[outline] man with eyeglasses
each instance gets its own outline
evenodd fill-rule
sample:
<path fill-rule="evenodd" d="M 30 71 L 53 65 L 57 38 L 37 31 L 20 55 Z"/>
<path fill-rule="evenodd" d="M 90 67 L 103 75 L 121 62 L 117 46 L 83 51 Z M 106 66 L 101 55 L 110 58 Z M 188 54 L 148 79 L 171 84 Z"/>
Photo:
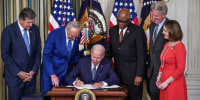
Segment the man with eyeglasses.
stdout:
<path fill-rule="evenodd" d="M 114 69 L 119 77 L 120 78 L 120 82 L 128 87 L 128 94 L 126 100 L 142 100 L 142 91 L 143 87 L 142 82 L 144 74 L 145 61 L 146 55 L 146 39 L 145 34 L 142 28 L 132 23 L 131 22 L 131 15 L 128 9 L 122 9 L 118 12 L 117 19 L 117 25 L 113 26 L 109 31 L 109 38 L 110 36 L 109 42 L 109 44 L 106 55 L 110 60 L 113 56 L 114 58 Z"/>
<path fill-rule="evenodd" d="M 73 66 L 78 62 L 78 52 L 80 40 L 81 38 L 80 34 L 81 28 L 81 24 L 77 21 L 71 21 L 73 22 L 69 22 L 66 27 L 62 27 L 54 30 L 49 34 L 44 47 L 43 56 L 43 64 L 41 72 L 42 78 L 42 91 L 44 94 L 49 91 L 53 86 L 57 87 L 64 84 L 64 79 L 68 73 L 72 70 Z"/>

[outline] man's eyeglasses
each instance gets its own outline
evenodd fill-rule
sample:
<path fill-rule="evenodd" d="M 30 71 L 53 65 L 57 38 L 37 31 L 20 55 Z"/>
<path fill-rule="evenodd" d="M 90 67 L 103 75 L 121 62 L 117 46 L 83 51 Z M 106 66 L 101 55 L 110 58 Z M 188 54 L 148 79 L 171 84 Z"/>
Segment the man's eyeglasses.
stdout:
<path fill-rule="evenodd" d="M 74 40 L 80 37 L 80 35 L 77 35 L 77 36 L 69 33 L 69 31 L 67 35 L 70 40 Z"/>
<path fill-rule="evenodd" d="M 117 22 L 122 23 L 127 23 L 131 20 L 130 19 L 126 19 L 128 20 L 124 21 L 117 19 Z"/>

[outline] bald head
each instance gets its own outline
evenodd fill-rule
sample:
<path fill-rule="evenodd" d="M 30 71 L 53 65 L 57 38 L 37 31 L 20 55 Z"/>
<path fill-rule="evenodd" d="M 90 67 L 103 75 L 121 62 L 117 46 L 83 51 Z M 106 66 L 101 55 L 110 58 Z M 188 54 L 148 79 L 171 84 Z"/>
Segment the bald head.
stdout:
<path fill-rule="evenodd" d="M 123 29 L 127 27 L 131 21 L 131 14 L 129 10 L 125 8 L 123 9 L 122 9 L 118 12 L 117 19 L 117 23 L 120 29 Z"/>
<path fill-rule="evenodd" d="M 130 19 L 131 18 L 131 14 L 129 10 L 125 8 L 121 9 L 118 13 L 117 18 Z"/>

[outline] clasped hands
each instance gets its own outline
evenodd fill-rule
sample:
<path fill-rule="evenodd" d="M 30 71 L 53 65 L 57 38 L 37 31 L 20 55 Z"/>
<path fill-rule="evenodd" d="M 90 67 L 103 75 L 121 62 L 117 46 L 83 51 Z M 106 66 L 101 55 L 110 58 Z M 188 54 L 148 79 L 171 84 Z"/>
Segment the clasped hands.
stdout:
<path fill-rule="evenodd" d="M 166 87 L 167 89 L 167 87 L 169 84 L 169 82 L 165 81 L 161 83 L 161 80 L 158 76 L 156 83 L 156 85 L 159 89 L 164 90 Z"/>
<path fill-rule="evenodd" d="M 23 82 L 31 81 L 31 80 L 33 77 L 35 73 L 36 72 L 30 71 L 29 73 L 22 71 L 20 71 L 20 73 L 18 75 L 19 78 L 23 80 Z"/>
<path fill-rule="evenodd" d="M 90 86 L 93 88 L 99 88 L 103 86 L 104 85 L 103 82 L 97 82 L 93 84 Z M 75 82 L 75 86 L 82 87 L 84 84 L 84 82 L 80 80 L 78 80 Z"/>

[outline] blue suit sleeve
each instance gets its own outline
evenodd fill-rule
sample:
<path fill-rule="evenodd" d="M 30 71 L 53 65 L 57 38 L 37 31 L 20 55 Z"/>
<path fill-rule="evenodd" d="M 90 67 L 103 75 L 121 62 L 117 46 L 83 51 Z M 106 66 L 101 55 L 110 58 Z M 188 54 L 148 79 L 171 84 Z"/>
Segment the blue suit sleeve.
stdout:
<path fill-rule="evenodd" d="M 40 28 L 36 27 L 36 34 L 35 32 L 36 36 L 36 42 L 35 40 L 36 44 L 36 50 L 35 48 L 36 52 L 35 50 L 36 53 L 35 54 L 34 63 L 32 71 L 35 71 L 33 72 L 38 73 L 39 66 L 41 62 L 41 41 L 39 29 Z"/>
<path fill-rule="evenodd" d="M 73 83 L 76 79 L 77 77 L 80 73 L 80 67 L 78 63 L 75 68 L 69 73 L 65 79 L 65 82 L 70 85 L 73 85 Z"/>
<path fill-rule="evenodd" d="M 43 64 L 44 70 L 47 70 L 49 76 L 53 75 L 54 73 L 55 75 L 53 64 L 52 58 L 53 54 L 53 51 L 55 43 L 54 44 L 55 40 L 55 36 L 53 35 L 56 33 L 51 32 L 48 36 L 47 40 L 46 40 L 43 52 Z"/>
<path fill-rule="evenodd" d="M 21 70 L 17 64 L 16 64 L 12 58 L 11 53 L 12 51 L 11 50 L 12 40 L 10 34 L 7 29 L 7 28 L 3 30 L 1 40 L 1 53 L 2 59 L 5 64 L 7 68 L 13 76 L 17 76 L 17 72 L 18 74 Z"/>
<path fill-rule="evenodd" d="M 108 76 L 106 77 L 109 77 L 105 80 L 104 80 L 107 84 L 108 82 L 108 86 L 109 85 L 119 84 L 119 79 L 115 72 L 114 71 L 112 67 L 112 63 L 110 62 L 108 66 L 105 67 L 109 67 L 108 70 Z"/>
<path fill-rule="evenodd" d="M 71 66 L 74 66 L 78 63 L 79 59 L 79 46 L 80 40 L 82 36 L 81 32 L 80 35 L 78 39 L 73 43 L 75 43 L 74 46 L 76 46 L 77 49 L 74 49 L 77 51 L 74 51 L 75 53 L 70 63 Z"/>

